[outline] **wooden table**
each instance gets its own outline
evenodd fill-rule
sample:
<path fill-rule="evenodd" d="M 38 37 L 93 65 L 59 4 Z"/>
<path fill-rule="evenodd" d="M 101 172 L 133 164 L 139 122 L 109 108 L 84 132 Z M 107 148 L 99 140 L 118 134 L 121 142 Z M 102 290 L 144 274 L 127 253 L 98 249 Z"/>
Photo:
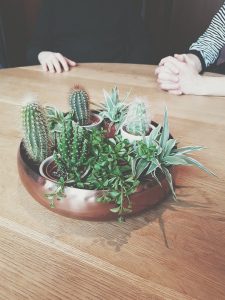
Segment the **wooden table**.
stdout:
<path fill-rule="evenodd" d="M 169 299 L 178 300 L 187 299 L 218 300 L 225 299 L 225 131 L 225 98 L 217 97 L 173 96 L 159 90 L 154 75 L 154 67 L 146 66 L 112 64 L 83 64 L 67 73 L 57 75 L 43 73 L 39 67 L 30 67 L 2 70 L 0 76 L 0 207 L 0 300 L 13 300 L 30 299 L 34 300 L 71 299 L 130 299 Z M 22 185 L 18 177 L 16 162 L 17 149 L 21 138 L 20 111 L 24 96 L 29 93 L 35 93 L 43 104 L 52 104 L 66 111 L 68 90 L 75 83 L 82 84 L 89 92 L 93 101 L 101 101 L 103 97 L 102 88 L 109 90 L 115 85 L 119 87 L 122 97 L 130 88 L 132 92 L 130 99 L 135 96 L 145 96 L 151 104 L 153 119 L 158 122 L 162 121 L 165 105 L 169 110 L 170 131 L 180 141 L 180 145 L 204 145 L 207 149 L 194 156 L 218 175 L 216 179 L 194 168 L 180 168 L 177 180 L 177 189 L 178 201 L 174 202 L 170 199 L 138 217 L 131 218 L 122 224 L 116 222 L 89 222 L 70 219 L 57 215 L 41 206 L 31 198 Z"/>

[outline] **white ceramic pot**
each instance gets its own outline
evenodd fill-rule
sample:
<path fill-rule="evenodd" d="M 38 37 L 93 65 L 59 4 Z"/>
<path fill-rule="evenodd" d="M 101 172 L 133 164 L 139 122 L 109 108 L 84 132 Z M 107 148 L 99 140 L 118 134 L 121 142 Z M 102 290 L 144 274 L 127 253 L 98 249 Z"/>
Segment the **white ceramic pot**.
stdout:
<path fill-rule="evenodd" d="M 127 139 L 131 144 L 137 142 L 135 141 L 139 141 L 143 140 L 144 137 L 143 136 L 139 136 L 131 134 L 126 131 L 126 127 L 125 125 L 121 127 L 120 131 L 123 139 Z M 150 124 L 150 129 L 151 129 L 148 135 L 144 136 L 147 137 L 149 135 L 150 135 L 152 129 L 156 127 L 154 125 Z"/>

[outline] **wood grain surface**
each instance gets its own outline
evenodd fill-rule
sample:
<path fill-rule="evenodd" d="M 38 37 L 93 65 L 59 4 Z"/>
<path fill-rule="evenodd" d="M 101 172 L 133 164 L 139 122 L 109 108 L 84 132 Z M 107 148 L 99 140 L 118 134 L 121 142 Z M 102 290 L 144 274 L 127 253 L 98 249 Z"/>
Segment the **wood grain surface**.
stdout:
<path fill-rule="evenodd" d="M 21 300 L 30 299 L 34 300 L 111 299 L 161 299 L 180 300 L 184 299 L 221 300 L 225 299 L 225 138 L 225 97 L 173 96 L 159 90 L 156 83 L 153 66 L 147 66 L 112 64 L 82 64 L 69 72 L 62 74 L 44 74 L 39 66 L 1 70 L 0 75 L 0 261 L 0 300 Z M 68 106 L 67 101 L 69 88 L 75 83 L 85 86 L 90 94 L 93 102 L 103 101 L 103 89 L 109 90 L 117 84 L 122 97 L 131 89 L 130 101 L 136 96 L 144 96 L 151 104 L 152 119 L 158 122 L 162 121 L 165 105 L 169 113 L 170 130 L 182 146 L 189 145 L 202 145 L 207 148 L 193 156 L 216 173 L 217 177 L 212 177 L 194 168 L 179 168 L 176 191 L 178 198 L 177 203 L 170 199 L 139 216 L 127 219 L 126 223 L 108 222 L 90 222 L 71 219 L 58 215 L 44 208 L 30 197 L 19 180 L 16 165 L 16 155 L 21 138 L 20 109 L 25 95 L 32 93 L 37 95 L 41 103 L 56 106 L 66 111 Z"/>

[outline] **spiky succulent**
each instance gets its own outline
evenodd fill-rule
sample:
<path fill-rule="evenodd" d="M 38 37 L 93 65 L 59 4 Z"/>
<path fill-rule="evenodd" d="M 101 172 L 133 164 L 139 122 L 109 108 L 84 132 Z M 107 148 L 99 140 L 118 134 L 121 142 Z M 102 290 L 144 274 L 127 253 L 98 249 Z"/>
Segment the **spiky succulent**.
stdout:
<path fill-rule="evenodd" d="M 24 140 L 23 138 L 25 148 L 29 156 L 34 162 L 38 164 L 40 163 L 51 154 L 52 148 L 52 144 L 48 129 L 46 117 L 45 112 L 42 106 L 35 101 L 25 104 L 22 108 L 22 121 L 24 136 Z"/>
<path fill-rule="evenodd" d="M 82 88 L 80 86 L 76 85 L 75 87 L 71 89 L 69 97 L 69 103 L 70 107 L 73 112 L 75 120 L 78 124 L 82 126 L 91 124 L 90 123 L 90 119 L 89 100 L 89 96 L 87 92 Z"/>
<path fill-rule="evenodd" d="M 111 93 L 109 93 L 104 90 L 104 95 L 105 101 L 103 105 L 102 103 L 100 109 L 101 107 L 102 112 L 100 114 L 102 117 L 107 119 L 112 123 L 116 125 L 117 129 L 119 128 L 124 121 L 126 116 L 128 105 L 124 103 L 129 95 L 129 92 L 127 95 L 123 100 L 120 100 L 119 95 L 119 91 L 117 87 L 113 87 Z"/>
<path fill-rule="evenodd" d="M 191 146 L 179 148 L 178 149 L 176 140 L 171 137 L 169 133 L 168 117 L 167 110 L 165 111 L 163 127 L 159 125 L 153 129 L 149 135 L 144 138 L 137 146 L 136 151 L 136 156 L 132 162 L 132 172 L 135 177 L 138 178 L 142 175 L 147 175 L 151 174 L 154 179 L 159 182 L 157 175 L 157 171 L 161 171 L 165 176 L 167 180 L 174 197 L 176 199 L 176 195 L 174 190 L 172 176 L 170 172 L 171 167 L 176 165 L 191 166 L 195 166 L 211 175 L 215 175 L 200 163 L 196 160 L 186 155 L 192 152 L 199 151 L 204 148 L 200 146 Z"/>
<path fill-rule="evenodd" d="M 128 111 L 125 122 L 126 129 L 128 133 L 139 136 L 144 136 L 149 132 L 150 126 L 150 120 L 148 117 L 147 109 L 145 103 L 142 101 L 135 101 L 129 105 Z"/>

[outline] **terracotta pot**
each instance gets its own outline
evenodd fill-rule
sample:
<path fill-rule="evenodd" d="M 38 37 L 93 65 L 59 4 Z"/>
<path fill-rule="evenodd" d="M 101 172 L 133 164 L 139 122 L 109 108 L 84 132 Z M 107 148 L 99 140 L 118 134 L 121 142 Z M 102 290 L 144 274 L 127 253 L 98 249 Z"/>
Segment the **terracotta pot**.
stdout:
<path fill-rule="evenodd" d="M 67 187 L 65 189 L 65 198 L 62 200 L 55 200 L 55 208 L 50 208 L 49 201 L 45 198 L 44 194 L 52 192 L 56 189 L 56 183 L 53 182 L 41 176 L 36 166 L 33 165 L 28 159 L 22 143 L 21 143 L 18 151 L 17 160 L 19 175 L 23 184 L 26 189 L 34 199 L 47 208 L 54 212 L 67 217 L 89 220 L 106 220 L 117 219 L 117 214 L 111 212 L 110 209 L 116 206 L 110 203 L 99 203 L 95 200 L 104 193 L 103 191 L 89 190 Z M 153 180 L 142 183 L 137 189 L 138 190 L 129 197 L 132 204 L 132 211 L 129 215 L 137 214 L 145 210 L 150 208 L 167 197 L 170 193 L 169 187 L 164 176 L 161 176 L 160 180 L 162 188 Z M 124 203 L 127 203 L 126 199 Z"/>
<path fill-rule="evenodd" d="M 103 123 L 103 119 L 100 115 L 93 113 L 91 113 L 90 120 L 91 120 L 91 124 L 89 125 L 84 125 L 81 127 L 88 129 L 88 130 L 99 129 L 101 126 L 102 121 Z"/>
<path fill-rule="evenodd" d="M 115 124 L 114 124 L 108 120 L 104 120 L 103 125 L 103 129 L 107 131 L 106 132 L 105 137 L 108 138 L 114 138 L 116 133 L 116 129 Z"/>

